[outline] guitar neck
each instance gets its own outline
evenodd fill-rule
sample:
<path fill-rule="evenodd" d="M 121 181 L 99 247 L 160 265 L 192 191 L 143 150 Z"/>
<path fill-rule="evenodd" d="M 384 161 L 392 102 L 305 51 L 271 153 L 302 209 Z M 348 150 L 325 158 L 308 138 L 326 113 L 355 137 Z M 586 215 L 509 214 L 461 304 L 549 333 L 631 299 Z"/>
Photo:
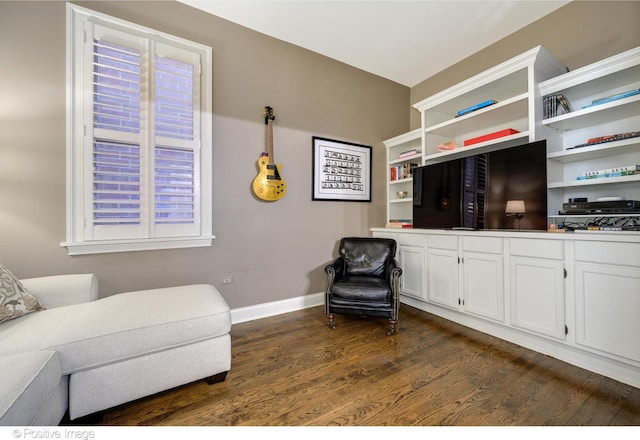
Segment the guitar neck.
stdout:
<path fill-rule="evenodd" d="M 270 118 L 267 123 L 267 151 L 269 160 L 269 164 L 272 165 L 275 163 L 274 157 L 273 138 L 273 128 L 272 121 Z"/>

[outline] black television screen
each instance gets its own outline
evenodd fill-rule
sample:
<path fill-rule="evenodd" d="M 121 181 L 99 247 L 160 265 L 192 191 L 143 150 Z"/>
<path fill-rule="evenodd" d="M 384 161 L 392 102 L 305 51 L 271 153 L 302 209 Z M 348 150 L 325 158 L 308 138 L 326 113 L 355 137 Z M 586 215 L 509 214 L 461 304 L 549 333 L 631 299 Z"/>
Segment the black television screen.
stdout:
<path fill-rule="evenodd" d="M 543 140 L 523 145 L 419 167 L 414 172 L 413 228 L 443 228 L 547 230 L 547 200 L 546 141 Z M 523 200 L 525 204 L 525 213 L 521 220 L 504 212 L 508 200 Z"/>

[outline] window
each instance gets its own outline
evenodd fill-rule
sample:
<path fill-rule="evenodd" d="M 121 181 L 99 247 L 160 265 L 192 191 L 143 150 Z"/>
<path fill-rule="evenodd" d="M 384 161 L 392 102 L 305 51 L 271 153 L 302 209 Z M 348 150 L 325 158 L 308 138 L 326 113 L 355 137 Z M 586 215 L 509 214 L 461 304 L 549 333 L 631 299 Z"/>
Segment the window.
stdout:
<path fill-rule="evenodd" d="M 63 244 L 71 255 L 93 253 L 203 246 L 209 246 L 213 238 L 211 234 L 211 137 L 211 48 L 113 18 L 73 5 L 67 5 L 68 112 L 67 119 L 68 140 L 67 155 L 67 241 Z"/>

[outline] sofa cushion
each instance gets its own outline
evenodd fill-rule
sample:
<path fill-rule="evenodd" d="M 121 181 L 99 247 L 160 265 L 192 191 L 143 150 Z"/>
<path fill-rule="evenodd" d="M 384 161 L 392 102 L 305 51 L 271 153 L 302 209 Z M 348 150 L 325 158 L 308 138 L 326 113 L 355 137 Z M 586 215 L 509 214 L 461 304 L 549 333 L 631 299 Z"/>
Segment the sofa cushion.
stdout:
<path fill-rule="evenodd" d="M 18 279 L 4 266 L 0 264 L 0 323 L 43 309 L 35 297 L 31 295 Z"/>
<path fill-rule="evenodd" d="M 57 351 L 60 358 L 63 375 L 164 350 L 229 333 L 231 325 L 228 305 L 213 286 L 202 284 L 131 292 L 119 294 L 91 302 L 45 310 L 0 325 L 0 355 L 10 352 L 18 342 L 29 349 L 49 349 Z"/>
<path fill-rule="evenodd" d="M 33 424 L 39 420 L 40 413 L 50 398 L 57 390 L 62 377 L 60 365 L 56 352 L 52 351 L 31 351 L 15 355 L 0 357 L 0 370 L 2 374 L 2 380 L 0 380 L 0 425 L 24 426 Z"/>

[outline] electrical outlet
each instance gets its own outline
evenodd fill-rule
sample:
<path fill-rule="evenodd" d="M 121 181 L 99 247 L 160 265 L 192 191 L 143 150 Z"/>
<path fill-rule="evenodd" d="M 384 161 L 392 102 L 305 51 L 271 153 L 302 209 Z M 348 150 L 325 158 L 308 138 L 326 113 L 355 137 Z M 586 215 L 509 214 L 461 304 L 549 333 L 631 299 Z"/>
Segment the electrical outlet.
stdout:
<path fill-rule="evenodd" d="M 233 282 L 233 277 L 231 275 L 225 276 L 227 277 L 222 278 L 222 284 L 232 284 Z"/>

